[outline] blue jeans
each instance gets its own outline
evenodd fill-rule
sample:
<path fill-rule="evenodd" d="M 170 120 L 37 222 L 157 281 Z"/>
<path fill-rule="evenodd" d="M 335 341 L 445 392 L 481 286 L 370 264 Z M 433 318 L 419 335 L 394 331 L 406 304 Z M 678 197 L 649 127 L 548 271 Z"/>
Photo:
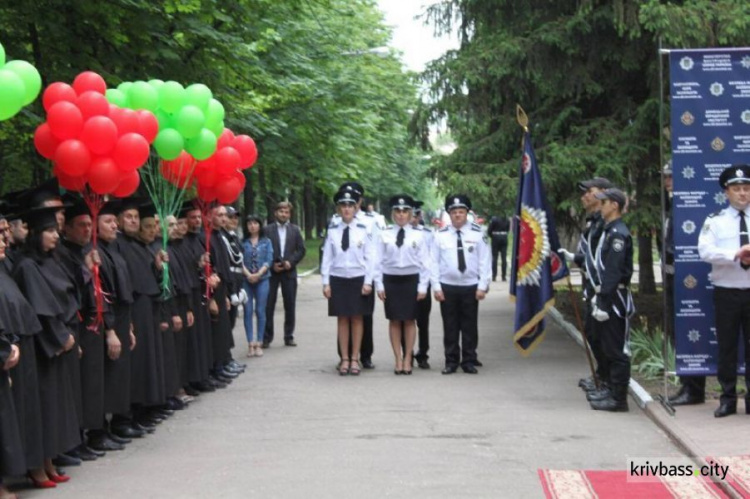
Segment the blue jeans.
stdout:
<path fill-rule="evenodd" d="M 244 311 L 244 324 L 248 343 L 255 341 L 262 343 L 266 324 L 266 309 L 269 292 L 269 279 L 264 279 L 254 284 L 244 281 L 243 286 L 248 296 L 248 302 L 243 305 Z M 257 339 L 253 341 L 253 311 L 257 317 Z"/>

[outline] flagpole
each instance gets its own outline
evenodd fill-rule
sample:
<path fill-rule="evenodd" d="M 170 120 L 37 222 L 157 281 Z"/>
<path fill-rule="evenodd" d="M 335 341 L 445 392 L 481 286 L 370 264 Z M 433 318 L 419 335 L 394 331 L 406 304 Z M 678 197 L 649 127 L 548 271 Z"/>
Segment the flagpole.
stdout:
<path fill-rule="evenodd" d="M 592 377 L 595 383 L 596 388 L 600 389 L 600 382 L 596 374 L 588 340 L 581 318 L 577 300 L 577 296 L 572 286 L 573 285 L 569 274 L 566 279 L 569 292 L 569 299 L 573 307 L 577 323 L 578 328 L 582 335 L 585 351 Z"/>

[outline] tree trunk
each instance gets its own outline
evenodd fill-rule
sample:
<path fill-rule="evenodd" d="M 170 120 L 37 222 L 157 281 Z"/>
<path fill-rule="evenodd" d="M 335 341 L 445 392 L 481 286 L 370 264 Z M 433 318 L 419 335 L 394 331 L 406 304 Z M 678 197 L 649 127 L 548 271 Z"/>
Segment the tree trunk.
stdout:
<path fill-rule="evenodd" d="M 652 243 L 653 238 L 650 232 L 637 237 L 638 242 L 639 256 L 638 260 L 639 268 L 639 293 L 642 295 L 651 295 L 656 294 L 655 278 L 653 268 Z"/>
<path fill-rule="evenodd" d="M 310 240 L 313 236 L 313 231 L 315 223 L 315 215 L 313 209 L 313 190 L 311 181 L 309 178 L 305 180 L 304 186 L 303 199 L 304 221 L 304 234 L 306 240 Z"/>
<path fill-rule="evenodd" d="M 246 180 L 246 184 L 244 190 L 244 215 L 243 220 L 249 214 L 255 213 L 255 193 L 253 187 L 253 169 L 249 169 L 244 172 Z"/>
<path fill-rule="evenodd" d="M 259 190 L 266 208 L 267 217 L 267 221 L 270 222 L 273 220 L 274 206 L 274 201 L 271 195 L 268 191 L 266 181 L 266 170 L 259 172 Z"/>

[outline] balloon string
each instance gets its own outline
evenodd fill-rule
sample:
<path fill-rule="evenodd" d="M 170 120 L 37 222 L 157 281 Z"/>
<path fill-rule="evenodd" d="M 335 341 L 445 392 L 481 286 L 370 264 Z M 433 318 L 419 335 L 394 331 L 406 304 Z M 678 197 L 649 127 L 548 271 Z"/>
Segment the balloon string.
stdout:
<path fill-rule="evenodd" d="M 96 314 L 87 328 L 99 336 L 100 329 L 104 324 L 104 311 L 105 293 L 101 285 L 100 266 L 99 261 L 93 260 L 93 285 L 95 300 Z M 98 247 L 98 216 L 104 201 L 102 196 L 94 192 L 87 186 L 83 194 L 84 199 L 90 211 L 92 219 L 92 251 L 96 251 Z"/>

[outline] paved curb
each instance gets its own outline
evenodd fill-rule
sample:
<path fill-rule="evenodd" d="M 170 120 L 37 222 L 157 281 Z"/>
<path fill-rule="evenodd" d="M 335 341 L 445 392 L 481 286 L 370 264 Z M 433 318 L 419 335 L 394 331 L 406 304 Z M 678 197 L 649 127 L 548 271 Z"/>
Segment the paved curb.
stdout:
<path fill-rule="evenodd" d="M 682 451 L 698 466 L 708 465 L 704 456 L 709 456 L 686 432 L 676 428 L 672 421 L 672 417 L 664 409 L 659 402 L 654 400 L 651 395 L 632 377 L 629 384 L 629 392 L 638 405 L 645 413 L 678 447 Z M 548 311 L 548 316 L 584 349 L 584 344 L 581 332 L 572 324 L 564 319 L 561 313 L 554 307 Z M 729 483 L 719 480 L 714 480 L 715 484 L 732 499 L 742 499 L 742 495 L 737 492 Z"/>
<path fill-rule="evenodd" d="M 308 277 L 308 276 L 313 274 L 318 271 L 319 267 L 315 266 L 313 269 L 306 271 L 303 273 L 298 274 L 298 277 L 303 278 Z"/>

